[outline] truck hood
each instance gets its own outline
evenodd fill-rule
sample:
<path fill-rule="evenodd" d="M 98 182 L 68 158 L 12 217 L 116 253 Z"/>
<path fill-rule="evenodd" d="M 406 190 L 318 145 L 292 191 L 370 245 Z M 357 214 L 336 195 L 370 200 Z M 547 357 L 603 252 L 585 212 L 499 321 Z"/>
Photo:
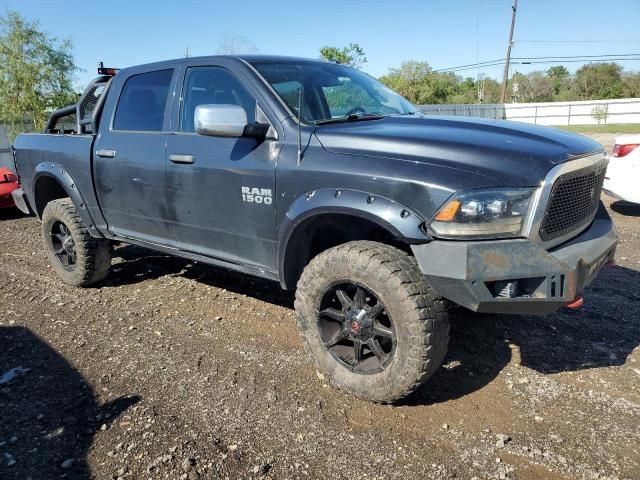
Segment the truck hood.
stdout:
<path fill-rule="evenodd" d="M 603 150 L 601 145 L 585 137 L 556 129 L 517 122 L 456 117 L 390 116 L 382 119 L 321 125 L 316 130 L 316 136 L 324 148 L 332 153 L 372 156 L 415 162 L 458 169 L 491 178 L 499 185 L 514 186 L 534 186 L 540 183 L 554 165 L 569 161 L 573 158 Z"/>

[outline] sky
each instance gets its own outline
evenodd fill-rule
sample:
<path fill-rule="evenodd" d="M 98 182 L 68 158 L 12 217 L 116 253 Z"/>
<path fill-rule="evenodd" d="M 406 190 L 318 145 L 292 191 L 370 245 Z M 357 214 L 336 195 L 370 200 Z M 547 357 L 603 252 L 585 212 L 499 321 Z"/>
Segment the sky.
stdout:
<path fill-rule="evenodd" d="M 513 0 L 376 0 L 268 1 L 244 0 L 228 1 L 206 0 L 111 0 L 107 2 L 91 2 L 84 0 L 0 0 L 0 11 L 16 10 L 30 20 L 38 20 L 44 30 L 56 37 L 72 39 L 76 64 L 83 70 L 77 73 L 76 85 L 81 89 L 95 76 L 97 63 L 104 60 L 106 66 L 123 67 L 184 56 L 187 48 L 192 56 L 215 54 L 223 38 L 230 33 L 250 39 L 263 54 L 278 54 L 317 58 L 323 45 L 345 46 L 353 42 L 363 46 L 368 61 L 362 69 L 378 78 L 406 60 L 427 61 L 435 70 L 505 57 Z M 512 57 L 574 55 L 640 54 L 640 0 L 519 0 Z M 498 79 L 502 74 L 502 65 L 458 73 L 472 78 L 481 73 Z M 547 69 L 550 65 L 516 65 L 512 69 L 524 73 L 532 70 Z M 628 70 L 640 71 L 640 60 L 620 62 Z M 571 72 L 580 67 L 579 63 L 565 63 Z"/>

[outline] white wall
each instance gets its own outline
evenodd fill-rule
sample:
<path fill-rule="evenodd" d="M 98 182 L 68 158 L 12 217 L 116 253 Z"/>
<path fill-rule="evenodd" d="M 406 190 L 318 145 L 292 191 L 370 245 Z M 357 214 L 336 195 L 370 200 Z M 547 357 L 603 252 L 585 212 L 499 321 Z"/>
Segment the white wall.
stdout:
<path fill-rule="evenodd" d="M 632 98 L 630 99 L 600 100 L 564 102 L 532 103 L 516 103 L 504 105 L 506 119 L 538 124 L 543 125 L 584 125 L 597 124 L 598 122 L 592 115 L 593 109 L 602 104 L 607 110 L 607 117 L 601 124 L 630 123 L 640 123 L 640 98 Z"/>

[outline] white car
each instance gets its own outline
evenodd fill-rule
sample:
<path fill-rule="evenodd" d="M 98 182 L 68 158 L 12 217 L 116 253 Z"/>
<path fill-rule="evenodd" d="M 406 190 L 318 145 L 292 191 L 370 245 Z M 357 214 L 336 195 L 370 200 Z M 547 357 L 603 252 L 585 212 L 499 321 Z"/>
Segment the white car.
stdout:
<path fill-rule="evenodd" d="M 617 199 L 640 204 L 640 134 L 633 134 L 616 137 L 613 151 L 609 161 L 603 187 L 604 192 Z"/>

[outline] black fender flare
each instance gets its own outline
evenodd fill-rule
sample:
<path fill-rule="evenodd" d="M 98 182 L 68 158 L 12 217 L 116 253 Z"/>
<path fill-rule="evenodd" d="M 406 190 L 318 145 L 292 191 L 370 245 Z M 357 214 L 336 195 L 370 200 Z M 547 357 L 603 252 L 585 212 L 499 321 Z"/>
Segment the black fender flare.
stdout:
<path fill-rule="evenodd" d="M 88 209 L 85 201 L 74 180 L 66 170 L 61 166 L 55 163 L 49 162 L 42 162 L 35 167 L 32 183 L 33 209 L 37 216 L 39 216 L 37 209 L 37 200 L 36 196 L 38 183 L 42 178 L 47 177 L 57 181 L 72 201 L 91 235 L 97 238 L 103 238 L 103 235 L 97 230 L 95 222 Z"/>
<path fill-rule="evenodd" d="M 278 267 L 280 283 L 285 288 L 293 287 L 287 284 L 286 264 L 289 244 L 297 228 L 304 222 L 313 217 L 326 214 L 345 214 L 362 218 L 377 224 L 382 228 L 386 230 L 395 238 L 409 244 L 418 244 L 431 241 L 423 228 L 424 220 L 418 213 L 388 198 L 366 192 L 347 189 L 323 188 L 308 192 L 292 202 L 280 224 L 278 235 Z"/>

